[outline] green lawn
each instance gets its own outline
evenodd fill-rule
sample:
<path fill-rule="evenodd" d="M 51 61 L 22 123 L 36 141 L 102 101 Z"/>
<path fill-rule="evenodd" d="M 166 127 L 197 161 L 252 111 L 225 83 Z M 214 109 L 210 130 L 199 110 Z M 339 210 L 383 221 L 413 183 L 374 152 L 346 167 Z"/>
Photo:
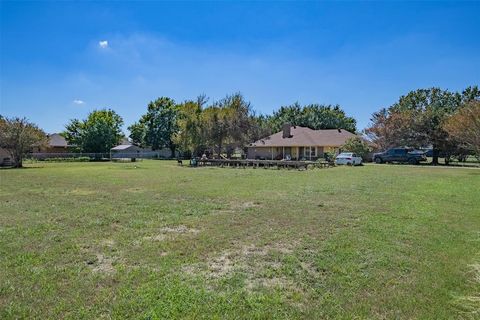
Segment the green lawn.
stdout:
<path fill-rule="evenodd" d="M 219 318 L 244 319 L 265 318 L 419 319 L 480 319 L 480 169 L 414 167 L 403 165 L 372 165 L 303 171 L 251 169 L 177 167 L 176 162 L 144 161 L 136 163 L 36 163 L 25 169 L 0 171 L 0 318 L 86 318 Z"/>

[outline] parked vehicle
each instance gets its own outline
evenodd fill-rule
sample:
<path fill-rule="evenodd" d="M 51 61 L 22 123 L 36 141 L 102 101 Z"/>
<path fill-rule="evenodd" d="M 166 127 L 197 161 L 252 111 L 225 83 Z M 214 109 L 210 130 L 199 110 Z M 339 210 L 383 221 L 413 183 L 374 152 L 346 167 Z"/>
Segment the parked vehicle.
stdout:
<path fill-rule="evenodd" d="M 419 162 L 426 161 L 427 159 L 425 152 L 409 148 L 393 148 L 384 152 L 378 153 L 373 154 L 373 161 L 376 163 L 389 163 L 393 162 L 414 164 L 418 164 Z"/>
<path fill-rule="evenodd" d="M 425 150 L 425 156 L 428 157 L 433 157 L 433 149 L 429 149 Z M 443 152 L 439 150 L 437 150 L 438 156 L 442 158 L 445 158 L 446 156 L 445 152 Z"/>
<path fill-rule="evenodd" d="M 348 153 L 341 153 L 335 157 L 335 163 L 338 165 L 361 165 L 362 163 L 362 157 L 354 153 L 350 153 L 346 152 Z"/>

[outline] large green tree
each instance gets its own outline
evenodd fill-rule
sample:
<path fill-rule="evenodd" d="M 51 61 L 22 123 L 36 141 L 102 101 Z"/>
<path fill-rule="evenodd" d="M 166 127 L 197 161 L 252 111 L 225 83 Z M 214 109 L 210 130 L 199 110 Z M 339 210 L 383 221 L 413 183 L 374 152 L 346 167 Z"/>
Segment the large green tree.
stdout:
<path fill-rule="evenodd" d="M 224 98 L 214 103 L 202 112 L 202 133 L 204 140 L 214 148 L 219 156 L 225 150 L 228 157 L 236 147 L 242 147 L 246 144 L 251 141 L 252 132 L 254 131 L 255 121 L 253 121 L 253 115 L 250 103 L 239 93 L 228 95 Z"/>
<path fill-rule="evenodd" d="M 198 155 L 204 150 L 200 150 L 205 147 L 204 142 L 204 138 L 202 135 L 202 115 L 203 109 L 207 101 L 206 95 L 201 95 L 195 100 L 188 100 L 178 106 L 178 115 L 177 122 L 178 130 L 174 135 L 173 140 L 185 155 Z"/>
<path fill-rule="evenodd" d="M 140 146 L 144 147 L 146 130 L 146 126 L 145 123 L 140 120 L 140 121 L 136 122 L 130 126 L 129 125 L 128 129 L 130 133 L 129 137 L 132 143 L 138 146 Z"/>
<path fill-rule="evenodd" d="M 25 118 L 5 118 L 0 115 L 0 148 L 3 148 L 7 150 L 11 156 L 15 168 L 19 168 L 22 167 L 24 157 L 26 153 L 30 152 L 33 147 L 39 147 L 45 144 L 47 139 L 46 134 L 34 124 L 30 122 Z"/>
<path fill-rule="evenodd" d="M 82 152 L 97 153 L 106 153 L 113 147 L 119 144 L 121 140 L 124 136 L 121 130 L 123 123 L 123 119 L 114 111 L 110 109 L 93 110 L 85 120 L 73 119 L 67 124 L 63 133 L 64 136 L 68 142 Z"/>
<path fill-rule="evenodd" d="M 202 126 L 201 132 L 203 139 L 207 145 L 211 146 L 214 152 L 216 152 L 218 156 L 220 156 L 226 143 L 229 136 L 229 119 L 228 110 L 225 109 L 218 106 L 209 106 L 203 111 L 201 116 Z"/>
<path fill-rule="evenodd" d="M 274 112 L 269 118 L 271 129 L 275 132 L 281 130 L 283 124 L 288 123 L 295 125 L 307 127 L 315 130 L 322 129 L 344 129 L 353 133 L 356 131 L 356 121 L 353 117 L 348 117 L 345 112 L 341 109 L 339 105 L 329 105 L 311 104 L 302 107 L 299 103 L 294 103 L 293 105 L 281 107 L 278 111 Z"/>
<path fill-rule="evenodd" d="M 270 135 L 274 132 L 270 125 L 268 116 L 262 115 L 258 115 L 252 114 L 251 117 L 251 126 L 249 134 L 250 139 L 248 141 L 253 142 Z"/>
<path fill-rule="evenodd" d="M 171 156 L 175 157 L 175 151 L 177 146 L 174 140 L 174 136 L 178 131 L 178 122 L 179 108 L 173 99 L 166 97 L 161 97 L 153 101 L 148 104 L 147 113 L 140 118 L 140 120 L 128 128 L 130 132 L 130 137 L 134 143 L 144 146 L 148 146 L 152 148 L 152 150 L 158 150 L 165 147 L 171 149 Z"/>

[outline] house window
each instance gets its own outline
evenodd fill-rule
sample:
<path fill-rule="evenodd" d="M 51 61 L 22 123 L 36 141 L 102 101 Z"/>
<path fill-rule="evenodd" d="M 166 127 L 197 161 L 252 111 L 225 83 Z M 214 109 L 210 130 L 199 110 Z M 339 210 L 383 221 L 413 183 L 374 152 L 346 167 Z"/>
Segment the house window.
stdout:
<path fill-rule="evenodd" d="M 304 148 L 305 152 L 305 154 L 304 152 L 306 158 L 310 157 L 310 147 L 306 147 Z"/>
<path fill-rule="evenodd" d="M 304 150 L 304 156 L 307 158 L 311 157 L 315 157 L 316 155 L 316 147 L 312 147 L 308 146 L 310 147 L 305 147 Z"/>

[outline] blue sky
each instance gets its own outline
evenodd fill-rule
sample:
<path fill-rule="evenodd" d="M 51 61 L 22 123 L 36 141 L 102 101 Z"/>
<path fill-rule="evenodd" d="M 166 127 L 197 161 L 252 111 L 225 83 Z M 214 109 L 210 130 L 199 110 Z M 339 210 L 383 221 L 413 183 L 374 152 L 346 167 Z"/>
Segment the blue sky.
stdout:
<path fill-rule="evenodd" d="M 152 2 L 10 2 L 0 1 L 1 17 L 0 114 L 11 116 L 25 116 L 49 132 L 60 132 L 69 119 L 85 117 L 91 110 L 106 107 L 114 109 L 123 117 L 127 127 L 144 113 L 148 102 L 160 96 L 169 96 L 180 101 L 205 93 L 213 101 L 229 93 L 242 92 L 258 113 L 270 113 L 281 106 L 297 102 L 304 103 L 340 104 L 347 114 L 357 118 L 359 130 L 367 126 L 371 112 L 392 104 L 402 95 L 413 89 L 436 86 L 452 90 L 461 90 L 469 85 L 480 84 L 480 18 L 480 2 Z"/>

